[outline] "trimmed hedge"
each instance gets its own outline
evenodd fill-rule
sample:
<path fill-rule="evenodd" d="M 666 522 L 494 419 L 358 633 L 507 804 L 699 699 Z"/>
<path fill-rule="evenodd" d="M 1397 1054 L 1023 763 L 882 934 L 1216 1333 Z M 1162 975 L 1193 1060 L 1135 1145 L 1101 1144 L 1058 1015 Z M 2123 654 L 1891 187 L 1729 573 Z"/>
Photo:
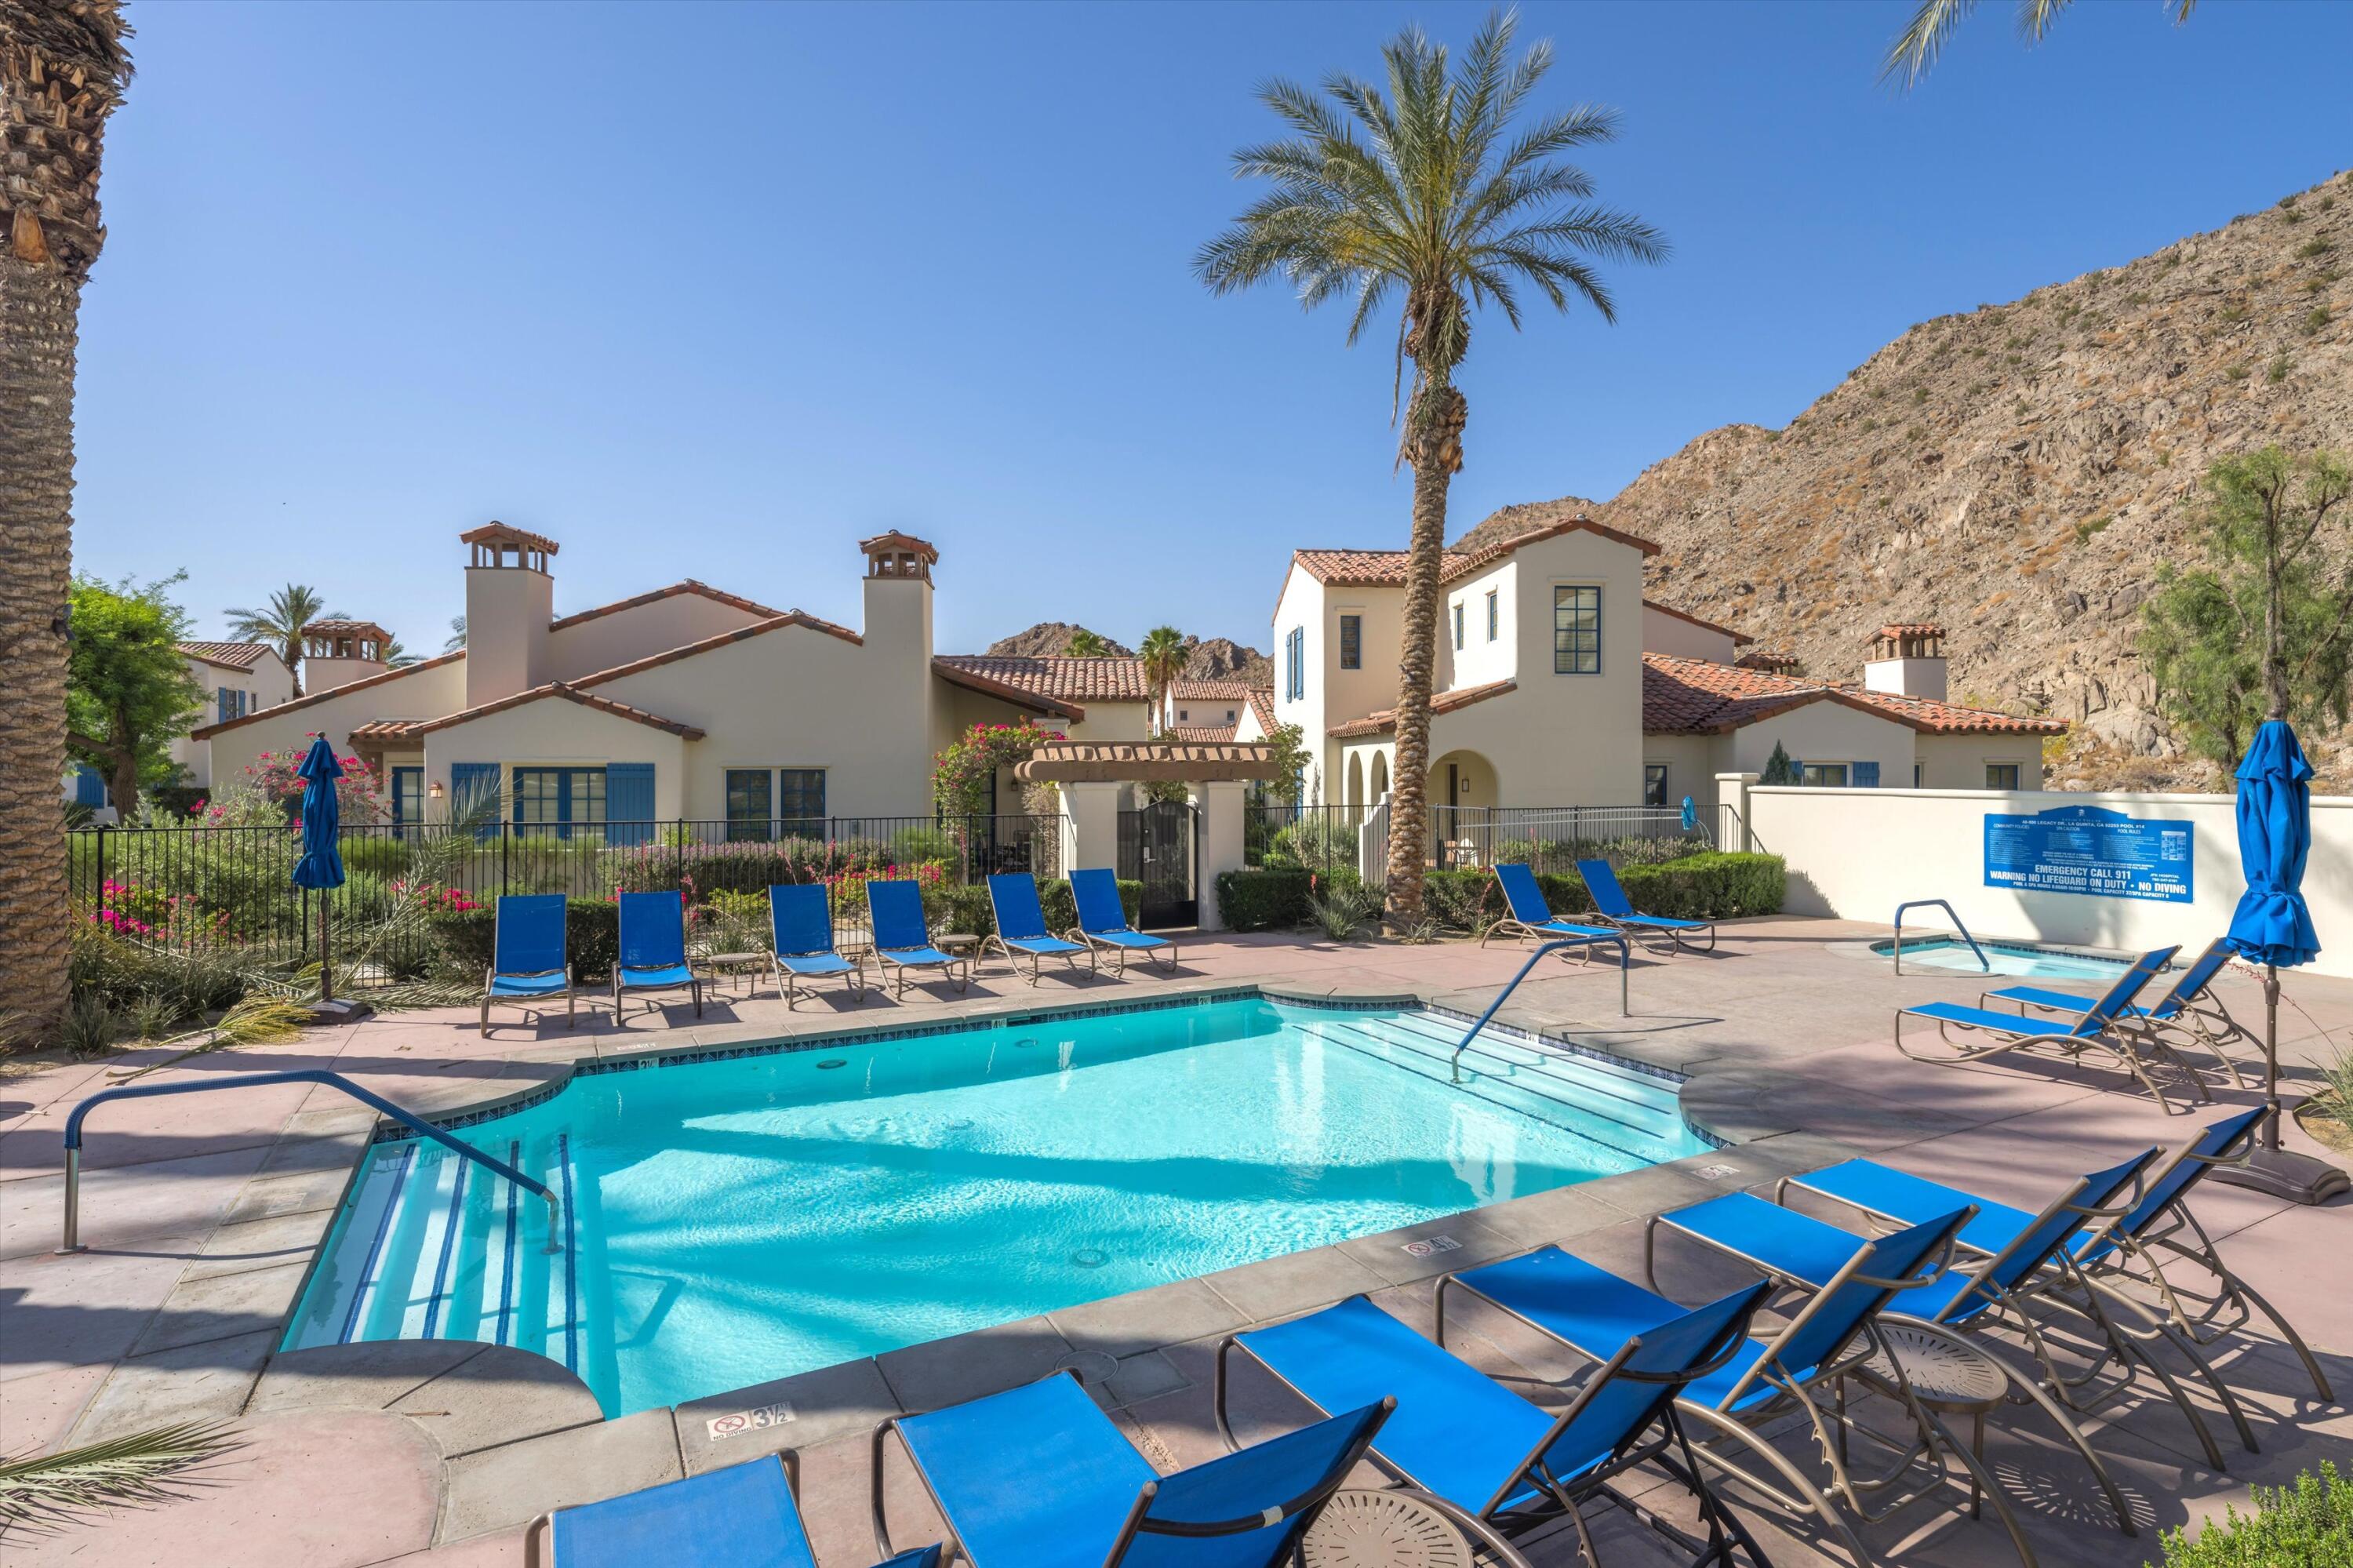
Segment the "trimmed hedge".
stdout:
<path fill-rule="evenodd" d="M 993 909 L 986 884 L 975 885 L 949 887 L 942 894 L 946 930 L 986 938 L 996 931 Z M 1059 933 L 1074 927 L 1078 922 L 1074 895 L 1067 878 L 1040 879 L 1039 885 L 1041 905 L 1049 930 Z M 1132 925 L 1140 912 L 1143 885 L 1140 881 L 1120 880 L 1116 883 L 1124 914 Z"/>
<path fill-rule="evenodd" d="M 607 979 L 617 952 L 617 903 L 604 899 L 573 898 L 566 901 L 567 954 L 577 981 Z M 437 913 L 427 917 L 434 935 L 449 961 L 470 977 L 478 976 L 493 961 L 495 947 L 495 917 L 493 908 L 487 906 L 471 910 Z"/>
<path fill-rule="evenodd" d="M 1786 889 L 1786 863 L 1773 855 L 1707 852 L 1657 864 L 1629 864 L 1619 868 L 1620 882 L 1639 910 L 1672 918 L 1715 919 L 1778 912 Z M 1268 868 L 1226 873 L 1217 882 L 1218 905 L 1229 927 L 1238 930 L 1288 928 L 1308 922 L 1312 874 L 1300 870 Z M 1493 872 L 1487 869 L 1430 870 L 1424 874 L 1426 909 L 1444 927 L 1471 931 L 1503 916 L 1507 910 Z M 1592 901 L 1581 879 L 1573 872 L 1538 872 L 1535 877 L 1554 914 L 1570 916 L 1592 909 Z"/>

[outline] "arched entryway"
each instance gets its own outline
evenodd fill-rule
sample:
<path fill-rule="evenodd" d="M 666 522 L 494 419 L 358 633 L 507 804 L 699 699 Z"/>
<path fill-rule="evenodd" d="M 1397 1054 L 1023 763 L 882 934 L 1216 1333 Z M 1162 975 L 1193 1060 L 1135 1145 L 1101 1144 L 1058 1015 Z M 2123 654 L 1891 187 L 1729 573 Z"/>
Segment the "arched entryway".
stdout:
<path fill-rule="evenodd" d="M 1427 788 L 1432 861 L 1440 866 L 1490 864 L 1489 848 L 1493 831 L 1494 808 L 1498 805 L 1496 768 L 1482 755 L 1467 748 L 1453 748 L 1439 755 L 1430 767 Z"/>
<path fill-rule="evenodd" d="M 1360 816 L 1367 803 L 1365 792 L 1365 776 L 1361 754 L 1351 753 L 1348 758 L 1345 766 L 1344 802 L 1353 817 Z"/>

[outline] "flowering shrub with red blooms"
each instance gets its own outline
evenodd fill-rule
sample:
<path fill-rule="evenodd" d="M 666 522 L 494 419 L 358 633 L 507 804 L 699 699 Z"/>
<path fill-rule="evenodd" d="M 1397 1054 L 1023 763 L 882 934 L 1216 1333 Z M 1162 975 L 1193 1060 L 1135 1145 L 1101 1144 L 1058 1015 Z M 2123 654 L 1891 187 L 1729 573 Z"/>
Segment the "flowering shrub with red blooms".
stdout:
<path fill-rule="evenodd" d="M 227 939 L 228 911 L 207 912 L 195 895 L 164 893 L 159 890 L 108 878 L 101 884 L 101 899 L 89 919 L 117 936 L 165 939 L 221 941 Z"/>
<path fill-rule="evenodd" d="M 945 866 L 935 861 L 907 867 L 892 865 L 872 869 L 850 870 L 820 878 L 828 892 L 829 908 L 836 920 L 862 918 L 867 914 L 866 885 L 871 880 L 912 880 L 917 885 L 928 910 L 934 905 L 946 885 Z"/>
<path fill-rule="evenodd" d="M 1000 768 L 1027 759 L 1040 745 L 1067 738 L 1063 732 L 1045 729 L 1026 717 L 1015 725 L 976 724 L 934 757 L 935 799 L 940 810 L 950 815 L 976 816 L 988 810 L 991 782 Z"/>
<path fill-rule="evenodd" d="M 402 880 L 390 884 L 390 892 L 396 898 L 409 900 L 427 914 L 456 914 L 484 907 L 468 890 L 427 882 L 412 885 Z"/>
<path fill-rule="evenodd" d="M 306 782 L 296 772 L 307 755 L 307 747 L 263 754 L 242 770 L 253 789 L 290 814 L 299 810 Z M 343 771 L 336 785 L 342 821 L 347 825 L 388 821 L 389 808 L 366 764 L 355 755 L 337 758 Z M 209 821 L 223 821 L 228 816 L 227 808 L 216 801 L 198 812 Z"/>

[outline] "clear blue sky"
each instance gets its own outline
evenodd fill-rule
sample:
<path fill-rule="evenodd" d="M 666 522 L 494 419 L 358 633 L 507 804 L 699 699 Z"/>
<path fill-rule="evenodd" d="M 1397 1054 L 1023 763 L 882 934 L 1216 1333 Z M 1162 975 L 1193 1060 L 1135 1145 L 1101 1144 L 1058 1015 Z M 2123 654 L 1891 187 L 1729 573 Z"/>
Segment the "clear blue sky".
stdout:
<path fill-rule="evenodd" d="M 1376 67 L 1377 42 L 1414 18 L 1459 45 L 1482 8 L 1440 5 L 787 6 L 133 4 L 139 75 L 110 135 L 104 190 L 111 238 L 84 303 L 77 565 L 107 577 L 190 570 L 184 595 L 204 630 L 293 577 L 431 652 L 461 604 L 459 531 L 494 516 L 556 536 L 559 612 L 692 576 L 776 605 L 858 620 L 856 536 L 902 526 L 941 546 L 940 646 L 964 652 L 1041 619 L 1080 619 L 1129 643 L 1158 621 L 1268 646 L 1267 615 L 1293 546 L 1403 544 L 1409 484 L 1392 471 L 1388 338 L 1345 350 L 1340 313 L 1304 314 L 1281 291 L 1215 301 L 1190 276 L 1190 256 L 1245 200 L 1228 155 L 1271 129 L 1256 81 Z M 1614 270 L 1621 316 L 1485 323 L 1468 367 L 1469 464 L 1453 489 L 1456 533 L 1500 504 L 1573 493 L 1603 498 L 1694 435 L 1730 420 L 1781 424 L 1907 324 L 2120 261 L 2263 206 L 2353 161 L 2353 5 L 2214 3 L 2175 29 L 2156 0 L 2075 6 L 2039 49 L 2018 42 L 2005 0 L 1990 0 L 1921 90 L 1898 98 L 1873 79 L 1902 5 L 1851 4 L 1529 5 L 1523 34 L 1556 41 L 1549 100 L 1616 105 L 1624 134 L 1586 160 L 1606 199 L 1644 215 L 1676 245 L 1664 267 Z"/>

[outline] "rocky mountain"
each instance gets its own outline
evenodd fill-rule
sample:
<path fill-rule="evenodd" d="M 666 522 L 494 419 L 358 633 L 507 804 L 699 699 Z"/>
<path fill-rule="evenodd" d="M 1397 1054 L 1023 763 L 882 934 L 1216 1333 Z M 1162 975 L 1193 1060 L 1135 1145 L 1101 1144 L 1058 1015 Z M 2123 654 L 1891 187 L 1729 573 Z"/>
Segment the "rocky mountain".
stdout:
<path fill-rule="evenodd" d="M 1188 653 L 1183 677 L 1195 680 L 1240 679 L 1254 684 L 1271 684 L 1272 664 L 1269 656 L 1223 637 L 1204 639 L 1188 636 L 1185 640 Z M 1071 635 L 1083 629 L 1073 624 L 1050 620 L 993 642 L 987 651 L 989 655 L 1036 657 L 1060 655 L 1066 652 Z M 1110 654 L 1133 658 L 1134 650 L 1106 638 Z"/>
<path fill-rule="evenodd" d="M 1663 601 L 1741 629 L 1820 677 L 1857 676 L 1870 632 L 1884 620 L 1938 620 L 1947 629 L 1956 700 L 2064 717 L 2076 726 L 2050 776 L 2062 786 L 2208 787 L 2219 775 L 2178 751 L 2133 648 L 2138 611 L 2164 562 L 2197 560 L 2198 481 L 2212 460 L 2270 444 L 2353 450 L 2353 176 L 2350 173 L 2128 263 L 1915 326 L 1874 355 L 1782 429 L 1735 424 L 1702 435 L 1602 503 L 1573 497 L 1501 509 L 1464 536 L 1473 546 L 1580 514 L 1659 542 L 1650 588 Z"/>
<path fill-rule="evenodd" d="M 1049 620 L 991 643 L 986 652 L 990 656 L 1041 657 L 1060 655 L 1066 652 L 1071 637 L 1084 629 L 1073 623 Z M 1133 656 L 1134 650 L 1105 638 L 1108 654 L 1124 657 Z"/>

